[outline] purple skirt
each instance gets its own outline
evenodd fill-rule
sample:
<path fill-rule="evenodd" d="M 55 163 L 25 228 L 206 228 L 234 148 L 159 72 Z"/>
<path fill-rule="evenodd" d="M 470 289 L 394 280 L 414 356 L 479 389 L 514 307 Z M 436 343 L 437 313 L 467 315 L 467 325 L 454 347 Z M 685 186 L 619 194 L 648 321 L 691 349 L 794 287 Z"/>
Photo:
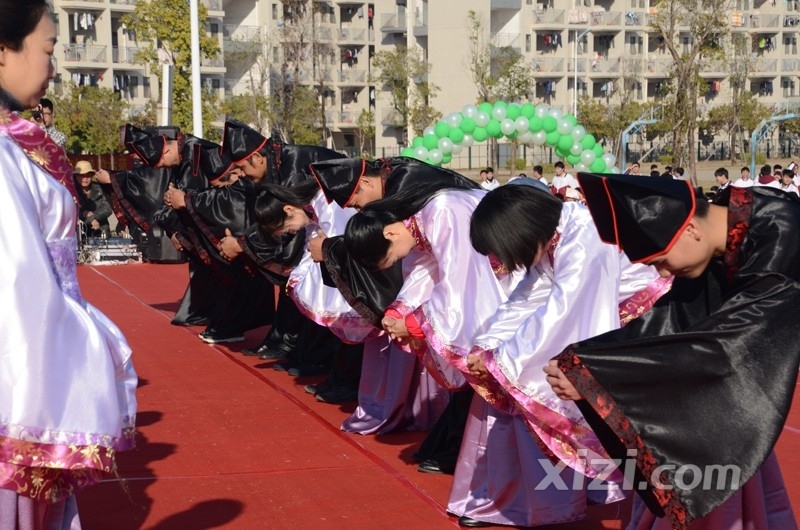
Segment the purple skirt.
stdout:
<path fill-rule="evenodd" d="M 76 499 L 73 496 L 56 503 L 48 503 L 34 500 L 7 489 L 0 489 L 0 530 L 82 530 L 78 514 Z"/>

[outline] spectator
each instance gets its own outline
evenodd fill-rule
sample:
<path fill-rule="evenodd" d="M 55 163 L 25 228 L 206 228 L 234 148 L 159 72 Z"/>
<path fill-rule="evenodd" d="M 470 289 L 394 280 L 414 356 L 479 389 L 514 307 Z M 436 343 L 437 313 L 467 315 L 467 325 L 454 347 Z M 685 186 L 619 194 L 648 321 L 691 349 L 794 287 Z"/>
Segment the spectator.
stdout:
<path fill-rule="evenodd" d="M 537 180 L 546 186 L 548 186 L 548 183 L 546 179 L 543 175 L 543 167 L 540 165 L 534 165 L 533 168 L 533 178 Z"/>
<path fill-rule="evenodd" d="M 757 185 L 778 188 L 780 185 L 779 181 L 773 176 L 772 171 L 772 167 L 766 163 L 765 165 L 761 167 L 759 178 L 757 183 L 753 185 Z M 776 169 L 782 170 L 781 166 L 775 165 Z"/>
<path fill-rule="evenodd" d="M 109 217 L 113 214 L 112 209 L 95 178 L 96 172 L 89 161 L 78 161 L 74 167 L 73 176 L 77 193 L 79 212 L 78 219 L 84 223 L 87 237 L 110 237 Z"/>
<path fill-rule="evenodd" d="M 650 168 L 651 174 L 651 176 L 653 172 L 659 172 L 660 175 L 658 164 L 651 164 Z"/>
<path fill-rule="evenodd" d="M 527 175 L 524 173 L 519 173 L 518 175 L 514 176 L 511 177 L 506 183 L 514 181 L 518 179 L 522 179 L 527 178 Z"/>
<path fill-rule="evenodd" d="M 731 184 L 729 178 L 729 173 L 727 169 L 723 167 L 719 167 L 714 173 L 715 179 L 718 186 L 717 192 L 721 192 L 725 189 Z"/>
<path fill-rule="evenodd" d="M 555 175 L 552 181 L 551 188 L 555 194 L 561 197 L 562 199 L 566 197 L 568 188 L 576 190 L 579 188 L 578 181 L 570 174 L 566 171 L 564 163 L 558 160 L 554 165 Z"/>
<path fill-rule="evenodd" d="M 793 182 L 794 172 L 790 169 L 783 169 L 782 172 L 781 181 L 779 187 L 782 191 L 794 193 L 800 197 L 800 192 L 797 187 Z"/>
<path fill-rule="evenodd" d="M 680 167 L 678 167 L 673 170 L 673 179 L 678 180 L 686 180 L 685 176 L 685 172 L 684 168 Z"/>
<path fill-rule="evenodd" d="M 52 101 L 47 98 L 41 98 L 37 110 L 41 119 L 36 121 L 44 128 L 47 133 L 54 141 L 58 145 L 63 148 L 65 148 L 67 139 L 66 135 L 54 127 L 54 106 Z M 34 119 L 36 115 L 36 112 L 34 112 Z"/>
<path fill-rule="evenodd" d="M 638 162 L 633 162 L 629 167 L 626 172 L 632 175 L 640 176 L 640 163 Z"/>
<path fill-rule="evenodd" d="M 753 187 L 753 181 L 750 177 L 750 169 L 747 167 L 741 167 L 741 177 L 731 184 L 731 185 L 735 187 Z"/>
<path fill-rule="evenodd" d="M 481 172 L 482 180 L 481 184 L 480 184 L 482 188 L 488 191 L 494 190 L 500 186 L 500 184 L 494 177 L 493 167 L 488 167 L 483 171 Z"/>

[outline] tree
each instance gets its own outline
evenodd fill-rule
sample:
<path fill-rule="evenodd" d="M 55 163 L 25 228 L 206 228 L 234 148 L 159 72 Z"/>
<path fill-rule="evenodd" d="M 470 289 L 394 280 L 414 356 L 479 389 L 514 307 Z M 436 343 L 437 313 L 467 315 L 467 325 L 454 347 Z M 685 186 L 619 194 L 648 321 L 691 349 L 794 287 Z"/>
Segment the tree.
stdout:
<path fill-rule="evenodd" d="M 581 97 L 578 102 L 578 114 L 580 118 L 580 124 L 600 142 L 604 145 L 607 152 L 611 152 L 619 159 L 621 155 L 621 150 L 625 148 L 621 143 L 622 132 L 632 123 L 641 117 L 652 103 L 641 103 L 633 101 L 626 101 L 624 95 L 620 94 L 620 101 L 615 104 L 604 104 L 587 96 Z"/>
<path fill-rule="evenodd" d="M 140 43 L 144 43 L 134 57 L 136 63 L 148 65 L 161 81 L 161 64 L 172 64 L 174 68 L 173 91 L 173 124 L 186 131 L 192 130 L 193 124 L 191 70 L 191 46 L 189 1 L 184 0 L 137 1 L 134 11 L 121 18 L 121 23 L 135 32 Z M 216 117 L 216 99 L 211 91 L 203 91 L 203 110 L 204 136 L 209 138 L 214 135 L 211 123 Z M 220 51 L 217 40 L 209 35 L 201 31 L 200 40 L 200 52 L 203 59 L 215 59 Z M 199 24 L 202 29 L 207 25 L 207 8 L 200 2 L 199 9 Z"/>
<path fill-rule="evenodd" d="M 359 149 L 361 154 L 363 155 L 367 152 L 366 149 L 369 145 L 369 152 L 373 153 L 376 128 L 375 127 L 375 115 L 372 110 L 362 109 L 357 121 L 357 125 L 359 130 Z"/>
<path fill-rule="evenodd" d="M 55 121 L 56 127 L 67 135 L 66 152 L 73 154 L 101 154 L 120 152 L 119 127 L 124 124 L 128 109 L 127 103 L 119 99 L 119 95 L 109 89 L 86 86 L 77 87 L 69 82 L 61 96 L 54 97 L 54 105 L 57 110 Z"/>
<path fill-rule="evenodd" d="M 271 41 L 259 35 L 243 35 L 240 37 L 232 36 L 230 50 L 226 50 L 226 69 L 231 76 L 240 78 L 243 89 L 241 93 L 227 96 L 221 106 L 222 112 L 227 116 L 249 124 L 265 136 L 269 136 L 269 123 L 271 111 L 271 103 L 268 95 L 270 90 L 271 70 L 268 52 L 271 48 Z"/>
<path fill-rule="evenodd" d="M 735 96 L 733 102 L 713 107 L 709 112 L 708 117 L 704 124 L 709 132 L 715 134 L 729 133 L 731 141 L 731 164 L 739 160 L 738 154 L 746 152 L 743 141 L 740 145 L 738 140 L 740 136 L 754 130 L 763 119 L 768 119 L 772 114 L 772 110 L 758 101 L 752 93 L 744 91 Z"/>
<path fill-rule="evenodd" d="M 416 54 L 403 47 L 399 47 L 395 50 L 377 52 L 372 59 L 373 73 L 370 77 L 370 83 L 378 83 L 388 90 L 392 107 L 399 117 L 397 124 L 403 129 L 403 145 L 409 145 L 409 129 L 419 136 L 424 128 L 434 123 L 443 115 L 428 104 L 431 98 L 438 92 L 439 88 L 426 80 L 432 66 Z"/>
<path fill-rule="evenodd" d="M 703 82 L 699 75 L 702 62 L 719 60 L 723 54 L 722 41 L 729 32 L 728 17 L 730 0 L 659 0 L 654 7 L 652 26 L 660 34 L 673 62 L 670 74 L 670 88 L 666 102 L 665 115 L 670 116 L 673 126 L 673 163 L 688 168 L 691 179 L 696 179 L 696 139 L 698 114 L 697 103 Z M 686 33 L 690 36 L 687 42 Z"/>

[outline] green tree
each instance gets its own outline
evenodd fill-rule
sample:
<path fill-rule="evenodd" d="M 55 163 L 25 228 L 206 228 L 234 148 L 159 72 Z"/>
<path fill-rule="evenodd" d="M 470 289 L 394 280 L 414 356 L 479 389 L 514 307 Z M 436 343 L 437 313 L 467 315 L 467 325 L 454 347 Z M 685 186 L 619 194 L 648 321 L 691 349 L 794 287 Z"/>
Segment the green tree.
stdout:
<path fill-rule="evenodd" d="M 408 145 L 410 133 L 421 134 L 424 128 L 436 122 L 443 115 L 429 104 L 429 100 L 440 90 L 437 85 L 426 81 L 432 67 L 417 54 L 402 46 L 390 51 L 386 50 L 377 52 L 372 59 L 373 72 L 370 77 L 370 82 L 380 84 L 388 91 L 391 104 L 397 118 L 396 124 L 403 129 L 403 144 Z"/>
<path fill-rule="evenodd" d="M 376 129 L 375 124 L 375 115 L 372 110 L 362 109 L 357 121 L 357 125 L 359 130 L 359 150 L 362 155 L 366 153 L 367 146 L 369 148 L 369 153 L 374 153 L 374 141 Z"/>
<path fill-rule="evenodd" d="M 724 52 L 721 44 L 729 33 L 728 17 L 731 0 L 658 0 L 653 7 L 652 27 L 660 34 L 673 62 L 669 77 L 671 85 L 664 103 L 665 116 L 669 116 L 673 127 L 673 160 L 675 164 L 688 168 L 689 174 L 696 180 L 696 135 L 698 127 L 698 113 L 697 100 L 706 87 L 700 76 L 701 67 L 706 63 L 722 60 Z"/>
<path fill-rule="evenodd" d="M 61 95 L 53 98 L 55 107 L 58 111 L 55 120 L 55 126 L 67 135 L 66 151 L 71 154 L 101 154 L 120 152 L 119 135 L 119 127 L 124 124 L 128 111 L 128 104 L 120 99 L 118 95 L 110 89 L 87 86 L 77 87 L 69 83 Z"/>
<path fill-rule="evenodd" d="M 191 43 L 189 2 L 185 0 L 136 1 L 134 12 L 121 17 L 121 23 L 135 32 L 142 48 L 133 56 L 136 63 L 148 65 L 161 81 L 162 71 L 161 64 L 172 64 L 174 68 L 173 91 L 173 124 L 185 131 L 192 131 L 193 125 L 191 72 Z M 210 123 L 217 118 L 216 97 L 209 91 L 203 90 L 203 110 L 204 136 L 211 139 L 214 130 Z M 200 52 L 203 59 L 215 59 L 220 51 L 217 40 L 201 30 L 200 41 Z M 199 23 L 201 29 L 207 26 L 207 8 L 200 2 L 199 9 Z"/>
<path fill-rule="evenodd" d="M 634 101 L 626 101 L 624 95 L 620 94 L 620 101 L 614 104 L 605 104 L 587 96 L 581 97 L 578 102 L 578 114 L 580 118 L 580 124 L 600 142 L 605 145 L 606 151 L 613 153 L 619 159 L 621 155 L 621 134 L 627 127 L 641 116 L 652 103 L 641 103 Z"/>
<path fill-rule="evenodd" d="M 711 109 L 704 124 L 708 132 L 715 134 L 729 134 L 731 141 L 731 164 L 739 160 L 738 155 L 747 152 L 743 143 L 743 136 L 753 131 L 763 119 L 768 119 L 772 114 L 772 110 L 758 101 L 750 92 L 744 91 L 737 94 L 731 103 L 716 106 Z"/>

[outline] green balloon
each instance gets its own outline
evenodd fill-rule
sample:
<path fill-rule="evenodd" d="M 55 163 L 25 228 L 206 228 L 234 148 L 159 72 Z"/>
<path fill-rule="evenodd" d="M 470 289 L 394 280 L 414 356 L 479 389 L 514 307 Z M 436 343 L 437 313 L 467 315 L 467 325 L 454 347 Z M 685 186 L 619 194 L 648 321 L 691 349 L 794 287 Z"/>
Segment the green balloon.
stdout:
<path fill-rule="evenodd" d="M 423 146 L 423 138 L 419 136 L 416 137 L 412 139 L 411 147 L 415 148 L 416 147 Z"/>
<path fill-rule="evenodd" d="M 423 139 L 423 144 L 425 148 L 429 150 L 433 149 L 438 148 L 438 142 L 439 138 L 434 134 L 426 134 Z"/>
<path fill-rule="evenodd" d="M 543 120 L 540 118 L 535 116 L 529 119 L 529 132 L 535 133 L 541 131 L 543 127 Z M 535 113 L 535 108 L 534 111 Z"/>
<path fill-rule="evenodd" d="M 464 131 L 460 128 L 451 128 L 448 136 L 454 144 L 459 144 L 463 141 L 464 135 Z"/>
<path fill-rule="evenodd" d="M 531 103 L 524 103 L 521 107 L 521 115 L 526 118 L 530 120 L 535 114 L 535 106 Z"/>
<path fill-rule="evenodd" d="M 483 102 L 478 106 L 478 110 L 486 113 L 490 115 L 491 115 L 492 109 L 493 109 L 493 105 L 491 103 L 487 102 Z"/>
<path fill-rule="evenodd" d="M 511 103 L 507 106 L 506 111 L 506 117 L 509 119 L 514 120 L 521 115 L 521 110 L 519 105 Z"/>
<path fill-rule="evenodd" d="M 580 155 L 575 155 L 569 154 L 566 158 L 567 162 L 571 165 L 574 166 L 582 161 Z"/>
<path fill-rule="evenodd" d="M 506 138 L 514 140 L 518 135 L 518 131 L 514 130 L 511 134 L 506 136 Z"/>
<path fill-rule="evenodd" d="M 597 157 L 601 157 L 604 153 L 604 149 L 602 145 L 600 144 L 595 144 L 592 148 Z"/>
<path fill-rule="evenodd" d="M 461 120 L 460 129 L 466 134 L 470 134 L 475 130 L 476 126 L 474 119 L 465 117 Z"/>
<path fill-rule="evenodd" d="M 443 154 L 442 164 L 447 164 L 451 162 L 452 158 L 452 154 L 450 153 L 447 153 Z"/>
<path fill-rule="evenodd" d="M 543 124 L 542 127 L 546 133 L 551 133 L 556 130 L 558 125 L 558 121 L 552 116 L 547 116 L 542 120 Z"/>
<path fill-rule="evenodd" d="M 413 157 L 414 155 L 414 148 L 412 147 L 407 147 L 403 149 L 402 149 L 400 154 L 404 157 Z"/>
<path fill-rule="evenodd" d="M 472 136 L 476 142 L 482 142 L 486 140 L 488 136 L 487 129 L 480 127 L 476 127 L 473 131 Z"/>
<path fill-rule="evenodd" d="M 558 147 L 555 149 L 555 153 L 561 158 L 565 158 L 570 154 L 568 150 L 563 150 L 562 148 Z"/>
<path fill-rule="evenodd" d="M 601 158 L 597 158 L 590 166 L 590 171 L 597 173 L 603 173 L 606 169 L 606 165 L 605 161 Z"/>
<path fill-rule="evenodd" d="M 580 143 L 582 147 L 586 150 L 587 149 L 593 149 L 593 148 L 596 143 L 595 137 L 591 134 L 587 134 L 581 139 Z"/>
<path fill-rule="evenodd" d="M 439 138 L 443 138 L 448 136 L 451 128 L 449 124 L 445 122 L 441 121 L 435 125 L 434 130 L 435 135 Z"/>
<path fill-rule="evenodd" d="M 561 136 L 561 134 L 557 131 L 553 131 L 546 134 L 546 143 L 552 147 L 558 146 Z"/>
<path fill-rule="evenodd" d="M 574 141 L 571 135 L 563 135 L 559 140 L 558 144 L 558 148 L 563 151 L 565 151 L 568 155 Z M 562 155 L 565 156 L 567 155 Z"/>
<path fill-rule="evenodd" d="M 493 106 L 496 107 L 506 108 L 507 107 L 507 103 L 501 100 L 496 100 L 498 101 L 495 101 Z"/>
<path fill-rule="evenodd" d="M 501 138 L 503 135 L 501 128 L 500 122 L 495 119 L 491 119 L 486 127 L 486 131 L 489 136 L 496 138 Z"/>
<path fill-rule="evenodd" d="M 568 114 L 562 118 L 572 124 L 573 128 L 574 127 L 578 124 L 577 119 L 575 116 L 571 114 Z"/>

